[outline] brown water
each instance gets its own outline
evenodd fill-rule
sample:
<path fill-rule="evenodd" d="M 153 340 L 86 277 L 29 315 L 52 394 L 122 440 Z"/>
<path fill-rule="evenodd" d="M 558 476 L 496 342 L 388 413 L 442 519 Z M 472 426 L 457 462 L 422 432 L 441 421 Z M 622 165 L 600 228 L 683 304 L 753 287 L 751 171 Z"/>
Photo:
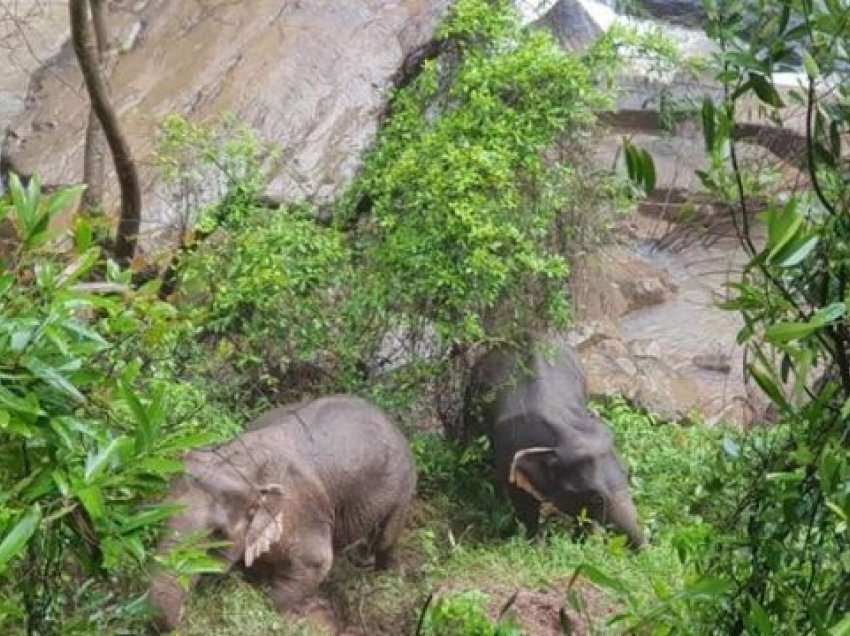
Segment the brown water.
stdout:
<path fill-rule="evenodd" d="M 622 318 L 621 329 L 625 341 L 650 340 L 655 342 L 661 358 L 673 369 L 696 382 L 699 389 L 698 408 L 712 420 L 720 414 L 739 411 L 744 404 L 751 401 L 754 393 L 752 384 L 744 381 L 744 349 L 736 344 L 736 337 L 743 324 L 737 313 L 721 309 L 716 305 L 728 297 L 727 283 L 737 280 L 746 258 L 735 239 L 724 239 L 710 246 L 697 243 L 680 250 L 658 249 L 652 241 L 640 244 L 635 247 L 642 260 L 669 273 L 678 290 L 668 302 L 633 311 Z M 696 362 L 708 363 L 711 368 L 705 368 Z M 728 364 L 726 371 L 717 368 Z"/>

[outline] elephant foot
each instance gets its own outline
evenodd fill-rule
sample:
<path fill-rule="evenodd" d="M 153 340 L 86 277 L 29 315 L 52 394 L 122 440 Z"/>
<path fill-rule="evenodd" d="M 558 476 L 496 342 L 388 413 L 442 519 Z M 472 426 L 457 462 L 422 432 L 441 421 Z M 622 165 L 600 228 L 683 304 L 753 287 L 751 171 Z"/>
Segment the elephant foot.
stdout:
<path fill-rule="evenodd" d="M 323 599 L 316 598 L 306 601 L 298 613 L 301 622 L 308 624 L 311 628 L 319 633 L 329 636 L 336 636 L 340 630 L 335 613 L 330 603 Z"/>
<path fill-rule="evenodd" d="M 373 552 L 369 550 L 369 546 L 364 542 L 358 542 L 345 550 L 345 555 L 349 562 L 358 568 L 364 569 L 373 568 L 376 564 L 376 556 Z"/>

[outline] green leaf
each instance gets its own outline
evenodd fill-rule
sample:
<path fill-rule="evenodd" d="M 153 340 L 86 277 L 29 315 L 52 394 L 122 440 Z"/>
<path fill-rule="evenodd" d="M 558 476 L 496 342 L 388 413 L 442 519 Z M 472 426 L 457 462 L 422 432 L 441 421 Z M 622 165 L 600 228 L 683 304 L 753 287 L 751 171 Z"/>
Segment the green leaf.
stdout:
<path fill-rule="evenodd" d="M 191 450 L 200 447 L 209 445 L 217 441 L 217 436 L 211 433 L 205 432 L 201 433 L 190 433 L 178 435 L 168 439 L 161 447 L 161 449 L 173 452 L 179 452 Z"/>
<path fill-rule="evenodd" d="M 782 235 L 777 237 L 775 242 L 767 257 L 768 264 L 793 240 L 800 230 L 804 222 L 804 218 L 794 211 L 788 218 L 789 222 L 783 229 Z"/>
<path fill-rule="evenodd" d="M 691 596 L 719 596 L 724 594 L 732 587 L 731 583 L 723 579 L 708 577 L 703 577 L 697 581 L 686 586 L 684 590 L 686 595 Z"/>
<path fill-rule="evenodd" d="M 643 176 L 644 186 L 645 193 L 650 193 L 655 189 L 656 183 L 656 172 L 653 159 L 649 152 L 642 148 L 640 153 L 641 165 L 641 171 Z"/>
<path fill-rule="evenodd" d="M 31 207 L 27 194 L 22 185 L 19 176 L 13 173 L 10 177 L 9 182 L 9 190 L 16 216 L 16 222 L 26 233 L 33 223 L 33 218 L 34 212 Z M 23 238 L 20 234 L 18 238 Z"/>
<path fill-rule="evenodd" d="M 782 393 L 776 384 L 764 370 L 752 364 L 748 366 L 749 372 L 759 386 L 772 401 L 783 409 L 787 407 L 787 403 Z"/>
<path fill-rule="evenodd" d="M 630 592 L 628 586 L 621 580 L 610 576 L 594 566 L 586 562 L 579 564 L 574 574 L 574 577 L 583 576 L 601 588 L 614 591 L 626 596 L 630 596 Z"/>
<path fill-rule="evenodd" d="M 740 457 L 740 448 L 738 444 L 728 437 L 724 437 L 722 444 L 723 449 L 726 454 L 731 458 L 736 459 Z"/>
<path fill-rule="evenodd" d="M 84 480 L 86 484 L 92 483 L 104 470 L 110 461 L 121 449 L 122 444 L 127 444 L 127 437 L 120 436 L 113 439 L 96 454 L 90 454 L 87 458 L 84 475 Z"/>
<path fill-rule="evenodd" d="M 4 387 L 0 385 L 0 405 L 4 406 L 11 411 L 21 413 L 33 415 L 43 415 L 44 411 L 40 408 L 37 398 L 31 393 L 27 394 L 26 399 L 19 397 Z"/>
<path fill-rule="evenodd" d="M 778 108 L 784 105 L 773 83 L 766 76 L 756 73 L 750 72 L 749 79 L 756 94 L 760 100 L 769 105 Z"/>
<path fill-rule="evenodd" d="M 120 532 L 124 534 L 132 532 L 141 528 L 146 528 L 156 524 L 170 517 L 184 508 L 180 505 L 160 505 L 139 513 L 122 521 L 120 528 Z"/>
<path fill-rule="evenodd" d="M 27 511 L 5 537 L 0 545 L 0 572 L 4 571 L 9 561 L 20 554 L 37 529 L 42 518 L 42 513 L 38 504 L 34 504 Z"/>
<path fill-rule="evenodd" d="M 72 320 L 68 320 L 60 323 L 63 328 L 76 334 L 99 345 L 103 348 L 108 348 L 110 345 L 104 338 L 97 333 L 87 328 L 76 321 Z"/>
<path fill-rule="evenodd" d="M 640 169 L 636 149 L 631 143 L 624 139 L 624 149 L 628 175 L 630 180 L 634 183 L 639 183 L 640 179 L 639 173 Z"/>
<path fill-rule="evenodd" d="M 45 364 L 35 357 L 27 357 L 22 364 L 37 377 L 56 390 L 70 397 L 78 402 L 85 402 L 86 398 L 74 385 L 57 370 Z"/>
<path fill-rule="evenodd" d="M 136 451 L 140 453 L 150 448 L 154 438 L 155 432 L 145 409 L 135 394 L 126 383 L 122 382 L 119 385 L 122 397 L 132 412 L 136 425 Z"/>
<path fill-rule="evenodd" d="M 804 67 L 809 78 L 813 80 L 817 79 L 820 75 L 820 71 L 816 62 L 808 51 L 804 50 L 802 53 L 802 59 Z"/>
<path fill-rule="evenodd" d="M 160 476 L 166 476 L 182 472 L 185 467 L 181 461 L 169 458 L 161 457 L 147 457 L 139 462 L 138 469 L 144 472 Z"/>
<path fill-rule="evenodd" d="M 751 624 L 755 626 L 761 636 L 770 636 L 773 632 L 773 628 L 769 617 L 767 613 L 764 609 L 755 599 L 751 599 L 751 611 L 749 616 Z"/>
<path fill-rule="evenodd" d="M 75 489 L 76 496 L 80 501 L 93 520 L 100 520 L 104 518 L 106 514 L 106 510 L 101 491 L 97 486 L 87 486 L 81 488 Z"/>
<path fill-rule="evenodd" d="M 780 258 L 779 265 L 784 268 L 794 267 L 803 261 L 815 248 L 819 242 L 819 236 L 812 236 L 799 244 L 795 244 L 791 250 L 787 253 L 779 254 Z"/>
<path fill-rule="evenodd" d="M 702 108 L 702 114 L 703 132 L 706 150 L 709 152 L 715 147 L 715 109 L 711 97 L 705 95 Z"/>
<path fill-rule="evenodd" d="M 807 322 L 781 322 L 771 326 L 766 330 L 765 335 L 768 341 L 779 344 L 789 342 L 807 337 L 818 331 L 823 325 L 819 323 Z"/>
<path fill-rule="evenodd" d="M 78 253 L 84 253 L 91 247 L 94 235 L 94 229 L 92 225 L 87 219 L 81 217 L 77 219 L 74 230 L 74 239 L 75 247 Z"/>
<path fill-rule="evenodd" d="M 844 617 L 829 629 L 830 636 L 850 636 L 850 611 Z"/>
<path fill-rule="evenodd" d="M 96 246 L 84 252 L 64 269 L 57 281 L 59 286 L 66 286 L 74 282 L 89 273 L 99 259 L 101 254 L 100 248 Z"/>
<path fill-rule="evenodd" d="M 850 636 L 850 613 L 848 613 L 833 626 L 830 628 L 829 632 L 830 636 Z"/>
<path fill-rule="evenodd" d="M 64 188 L 52 194 L 48 200 L 46 208 L 49 219 L 65 210 L 73 203 L 74 199 L 79 197 L 81 193 L 85 190 L 85 186 L 77 186 Z"/>
<path fill-rule="evenodd" d="M 2 298 L 6 293 L 11 288 L 15 281 L 14 275 L 10 273 L 5 273 L 7 274 L 0 275 L 0 298 Z"/>
<path fill-rule="evenodd" d="M 841 302 L 835 302 L 817 311 L 811 320 L 821 325 L 825 325 L 833 322 L 845 316 L 847 311 L 846 303 Z"/>

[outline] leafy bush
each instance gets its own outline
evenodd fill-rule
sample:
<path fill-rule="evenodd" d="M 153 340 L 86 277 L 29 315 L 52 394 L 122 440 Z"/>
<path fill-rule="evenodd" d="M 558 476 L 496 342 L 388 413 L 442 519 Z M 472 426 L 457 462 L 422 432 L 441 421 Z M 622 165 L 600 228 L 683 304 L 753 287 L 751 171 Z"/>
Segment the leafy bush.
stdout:
<path fill-rule="evenodd" d="M 402 396 L 418 398 L 456 394 L 456 376 L 463 373 L 460 354 L 471 346 L 553 321 L 563 324 L 567 316 L 565 243 L 578 235 L 573 211 L 612 191 L 606 181 L 588 176 L 575 163 L 576 153 L 547 153 L 560 143 L 579 144 L 594 121 L 594 110 L 609 103 L 600 78 L 617 57 L 598 53 L 583 59 L 563 52 L 547 34 L 521 30 L 508 2 L 462 1 L 456 4 L 439 33 L 447 53 L 393 97 L 389 117 L 361 174 L 335 210 L 336 227 L 326 228 L 312 220 L 310 209 L 267 210 L 256 202 L 262 187 L 253 179 L 246 187 L 230 182 L 232 195 L 203 212 L 195 233 L 209 238 L 181 257 L 182 296 L 177 301 L 208 351 L 209 367 L 240 371 L 244 389 L 278 400 L 329 390 L 367 390 L 399 407 Z M 216 132 L 172 118 L 165 129 L 160 158 L 173 181 L 196 179 L 191 157 L 211 165 L 264 166 L 267 149 L 236 130 Z"/>
<path fill-rule="evenodd" d="M 213 428 L 190 418 L 184 419 L 189 392 L 166 382 L 142 381 L 138 364 L 115 357 L 111 338 L 142 340 L 158 313 L 139 314 L 133 302 L 114 295 L 93 295 L 80 281 L 105 265 L 98 248 L 88 246 L 67 265 L 40 248 L 51 240 L 50 220 L 70 202 L 76 192 L 65 190 L 43 199 L 37 177 L 26 188 L 13 176 L 10 183 L 11 204 L 0 201 L 0 220 L 10 215 L 20 247 L 0 269 L 0 492 L 0 624 L 25 626 L 29 634 L 61 632 L 66 606 L 93 600 L 70 593 L 81 577 L 105 578 L 137 573 L 149 558 L 147 548 L 156 525 L 173 511 L 168 506 L 148 504 L 171 475 L 183 469 L 179 457 L 189 449 L 214 439 Z M 110 261 L 105 270 L 114 283 L 124 277 Z M 139 290 L 136 298 L 152 293 Z M 138 305 L 149 309 L 150 300 Z"/>
<path fill-rule="evenodd" d="M 350 255 L 343 237 L 338 231 L 317 225 L 310 217 L 297 210 L 274 212 L 257 210 L 248 214 L 245 222 L 231 229 L 225 241 L 210 240 L 203 248 L 187 258 L 183 269 L 180 304 L 189 323 L 196 326 L 200 340 L 214 338 L 217 346 L 212 364 L 226 364 L 233 371 L 250 375 L 252 369 L 267 375 L 273 386 L 291 368 L 306 363 L 321 366 L 330 383 L 342 388 L 345 379 L 335 376 L 350 369 L 359 334 L 352 331 L 353 324 L 344 322 L 344 302 L 350 292 L 347 286 L 351 284 Z"/>
<path fill-rule="evenodd" d="M 708 609 L 691 615 L 690 633 L 845 634 L 850 623 L 850 540 L 847 530 L 850 502 L 847 422 L 850 400 L 850 328 L 847 317 L 850 227 L 850 172 L 843 143 L 850 126 L 850 105 L 847 2 L 789 0 L 707 0 L 708 34 L 718 43 L 717 78 L 725 90 L 722 104 L 706 97 L 701 114 L 711 170 L 699 174 L 706 188 L 727 204 L 740 240 L 750 259 L 726 308 L 740 312 L 745 324 L 737 339 L 750 350 L 748 372 L 773 403 L 782 425 L 770 433 L 727 448 L 731 461 L 718 464 L 717 478 L 710 482 L 712 498 L 732 503 L 704 551 L 691 553 L 694 569 L 725 580 Z M 804 172 L 793 191 L 778 192 L 748 168 L 736 139 L 742 106 L 757 100 L 773 122 L 781 124 L 794 107 L 802 116 L 804 162 L 791 158 Z M 800 60 L 806 76 L 799 87 L 782 90 L 774 84 L 774 73 L 798 69 Z M 752 211 L 759 201 L 763 204 L 764 237 L 756 231 Z M 779 150 L 797 153 L 792 142 Z"/>
<path fill-rule="evenodd" d="M 566 315 L 563 287 L 568 268 L 558 249 L 556 219 L 570 199 L 560 186 L 574 174 L 574 168 L 545 161 L 544 151 L 565 135 L 577 141 L 594 121 L 593 111 L 609 103 L 594 81 L 594 70 L 584 59 L 564 53 L 547 34 L 519 29 L 506 1 L 461 0 L 441 33 L 458 50 L 457 58 L 428 63 L 422 73 L 392 100 L 392 116 L 342 210 L 343 221 L 369 210 L 360 232 L 366 258 L 374 267 L 373 291 L 379 303 L 406 317 L 432 321 L 443 341 L 476 342 L 517 327 L 528 328 L 541 314 L 562 322 Z M 506 320 L 493 322 L 494 310 L 507 301 Z"/>

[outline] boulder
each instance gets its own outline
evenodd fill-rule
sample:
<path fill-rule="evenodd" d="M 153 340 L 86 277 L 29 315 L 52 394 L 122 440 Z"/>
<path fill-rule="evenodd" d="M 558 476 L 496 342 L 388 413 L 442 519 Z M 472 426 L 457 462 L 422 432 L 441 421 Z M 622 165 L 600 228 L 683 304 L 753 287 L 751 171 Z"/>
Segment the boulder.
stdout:
<path fill-rule="evenodd" d="M 407 59 L 432 41 L 435 28 L 451 0 L 312 0 L 303 3 L 271 1 L 208 3 L 153 0 L 111 3 L 110 30 L 132 35 L 129 48 L 118 60 L 110 79 L 112 99 L 140 169 L 144 206 L 143 233 L 149 235 L 176 222 L 174 207 L 151 160 L 155 150 L 158 124 L 170 113 L 180 113 L 200 122 L 230 113 L 257 131 L 260 138 L 280 145 L 284 152 L 283 168 L 272 180 L 270 196 L 280 201 L 310 200 L 319 204 L 334 199 L 357 172 L 365 152 L 374 138 L 390 94 Z M 71 48 L 67 45 L 33 79 L 24 112 L 12 123 L 5 146 L 6 164 L 23 175 L 38 172 L 49 186 L 81 181 L 83 144 L 89 105 L 81 88 L 81 77 Z M 118 202 L 115 179 L 108 176 L 107 211 L 116 209 Z"/>
<path fill-rule="evenodd" d="M 687 419 L 700 402 L 699 386 L 684 374 L 675 370 L 661 359 L 657 342 L 625 343 L 614 324 L 602 322 L 583 323 L 568 335 L 568 341 L 576 348 L 586 373 L 589 396 L 596 398 L 619 395 L 666 420 L 677 421 Z"/>
<path fill-rule="evenodd" d="M 631 250 L 620 246 L 610 246 L 605 249 L 585 255 L 573 263 L 570 281 L 570 288 L 577 317 L 581 321 L 614 320 L 632 311 L 665 302 L 676 292 L 676 286 L 666 271 L 650 266 Z"/>

